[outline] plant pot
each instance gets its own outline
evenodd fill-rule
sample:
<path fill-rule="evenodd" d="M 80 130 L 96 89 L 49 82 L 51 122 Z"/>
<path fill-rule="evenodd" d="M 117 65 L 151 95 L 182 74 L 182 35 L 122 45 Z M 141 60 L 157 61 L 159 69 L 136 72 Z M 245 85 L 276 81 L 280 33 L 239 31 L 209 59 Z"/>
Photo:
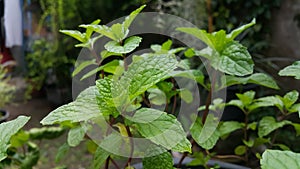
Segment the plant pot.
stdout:
<path fill-rule="evenodd" d="M 9 112 L 5 110 L 0 109 L 0 123 L 6 122 L 9 116 Z"/>
<path fill-rule="evenodd" d="M 207 164 L 208 166 L 212 166 L 212 167 L 216 165 L 220 166 L 220 169 L 250 169 L 250 168 L 243 166 L 229 163 L 221 161 L 215 160 L 209 160 Z M 186 164 L 190 163 L 193 159 L 194 158 L 187 157 L 183 160 L 181 169 L 188 169 L 186 168 L 193 169 L 206 169 L 202 166 L 186 166 Z M 139 163 L 132 166 L 136 169 L 143 169 L 142 163 Z M 176 165 L 180 160 L 180 158 L 173 158 L 173 161 L 176 167 Z"/>

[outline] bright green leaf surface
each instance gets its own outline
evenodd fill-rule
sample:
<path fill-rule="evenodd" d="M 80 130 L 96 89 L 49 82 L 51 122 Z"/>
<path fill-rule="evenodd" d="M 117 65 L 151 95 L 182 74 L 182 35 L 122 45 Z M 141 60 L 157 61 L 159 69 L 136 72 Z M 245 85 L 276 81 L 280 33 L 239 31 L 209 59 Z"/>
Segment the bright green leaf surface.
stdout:
<path fill-rule="evenodd" d="M 230 75 L 243 76 L 253 73 L 253 70 L 254 64 L 252 59 L 251 56 L 247 50 L 248 49 L 237 42 L 233 41 L 235 42 L 228 43 L 227 45 L 221 54 L 221 57 L 219 61 L 219 66 L 215 68 L 221 71 Z"/>
<path fill-rule="evenodd" d="M 241 33 L 247 29 L 255 24 L 256 24 L 256 19 L 254 18 L 251 22 L 236 29 L 235 29 L 229 34 L 227 36 L 228 39 L 233 40 Z"/>
<path fill-rule="evenodd" d="M 119 42 L 113 41 L 108 42 L 105 46 L 104 46 L 107 51 L 111 52 L 124 54 L 132 52 L 135 49 L 139 46 L 139 44 L 142 40 L 142 38 L 136 36 L 132 36 L 132 37 L 127 38 L 124 43 L 124 44 L 121 45 Z"/>
<path fill-rule="evenodd" d="M 279 128 L 285 126 L 283 125 L 291 124 L 291 122 L 289 121 L 283 120 L 285 121 L 278 122 L 274 119 L 276 118 L 269 116 L 267 116 L 263 118 L 259 123 L 258 132 L 258 136 L 261 137 L 267 136 L 269 134 L 273 131 Z"/>
<path fill-rule="evenodd" d="M 219 127 L 218 130 L 221 137 L 225 135 L 229 134 L 234 131 L 238 129 L 244 128 L 242 127 L 245 126 L 241 123 L 234 121 L 224 121 L 226 122 L 222 122 Z"/>
<path fill-rule="evenodd" d="M 300 61 L 297 61 L 295 62 L 291 65 L 286 67 L 279 72 L 279 75 L 282 76 L 294 76 L 295 79 L 300 79 Z"/>
<path fill-rule="evenodd" d="M 67 141 L 69 146 L 74 147 L 75 147 L 80 144 L 80 143 L 84 138 L 86 131 L 86 130 L 84 126 L 78 126 L 78 127 L 70 129 L 69 134 L 68 132 L 68 137 Z"/>
<path fill-rule="evenodd" d="M 100 111 L 99 110 L 96 98 L 96 95 L 97 91 L 95 86 L 93 86 L 86 89 L 82 92 L 80 94 L 76 100 L 70 103 L 60 107 L 53 111 L 44 118 L 41 122 L 44 125 L 50 125 L 56 123 L 65 122 L 63 121 L 77 122 L 86 121 L 90 119 L 101 115 Z"/>
<path fill-rule="evenodd" d="M 197 144 L 203 148 L 208 150 L 213 148 L 217 142 L 220 136 L 218 131 L 217 130 L 217 124 L 213 118 L 213 117 L 209 115 L 206 120 L 205 125 L 204 127 L 200 118 L 197 118 L 197 119 L 191 128 L 190 131 L 193 138 L 197 143 Z"/>
<path fill-rule="evenodd" d="M 9 147 L 9 142 L 11 137 L 15 134 L 29 121 L 30 117 L 20 116 L 19 117 L 11 121 L 5 122 L 0 124 L 0 161 L 1 161 L 7 157 L 7 156 L 6 152 Z"/>
<path fill-rule="evenodd" d="M 170 150 L 176 147 L 176 150 L 180 152 L 190 152 L 191 150 L 191 143 L 187 147 L 186 144 L 187 142 L 182 140 L 186 138 L 186 134 L 182 127 L 180 123 L 175 117 L 164 112 L 163 112 L 153 109 L 142 108 L 135 113 L 133 117 L 129 118 L 134 121 L 139 120 L 139 121 L 143 120 L 145 122 L 141 123 L 136 123 L 137 128 L 140 134 L 144 137 L 159 145 L 160 145 Z M 177 144 L 181 143 L 184 145 L 179 145 Z M 179 149 L 177 148 L 181 147 L 184 149 Z"/>
<path fill-rule="evenodd" d="M 226 76 L 226 84 L 223 84 L 224 88 L 226 85 L 226 87 L 238 84 L 246 84 L 251 83 L 256 84 L 270 88 L 275 89 L 279 89 L 278 85 L 276 83 L 273 78 L 263 73 L 255 73 L 247 77 L 242 77 L 230 76 Z"/>
<path fill-rule="evenodd" d="M 121 78 L 120 81 L 120 85 L 121 83 L 123 89 L 120 89 L 120 91 L 124 90 L 128 90 L 129 92 L 130 99 L 134 99 L 135 98 L 139 95 L 143 93 L 148 89 L 157 83 L 166 78 L 170 76 L 170 74 L 176 67 L 178 62 L 177 61 L 174 55 L 163 54 L 157 55 L 159 54 L 149 54 L 143 56 L 139 59 L 135 61 L 131 64 L 129 65 L 128 69 Z M 113 93 L 114 97 L 120 95 L 120 93 Z"/>
<path fill-rule="evenodd" d="M 263 154 L 262 157 L 261 161 L 260 161 L 262 169 L 299 169 L 300 167 L 300 154 L 289 151 L 270 150 L 266 150 Z"/>

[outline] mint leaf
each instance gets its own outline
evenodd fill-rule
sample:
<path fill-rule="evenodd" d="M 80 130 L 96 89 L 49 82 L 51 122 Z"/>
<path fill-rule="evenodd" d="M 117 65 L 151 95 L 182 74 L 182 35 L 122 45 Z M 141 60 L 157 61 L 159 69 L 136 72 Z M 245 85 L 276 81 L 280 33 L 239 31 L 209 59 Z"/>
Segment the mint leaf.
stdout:
<path fill-rule="evenodd" d="M 59 147 L 58 152 L 56 154 L 55 158 L 55 162 L 58 163 L 66 156 L 70 149 L 69 145 L 66 143 L 63 144 L 63 145 Z"/>
<path fill-rule="evenodd" d="M 228 43 L 223 51 L 220 55 L 220 59 L 218 65 L 218 67 L 214 67 L 214 68 L 230 75 L 243 76 L 254 73 L 253 72 L 253 70 L 254 64 L 252 59 L 251 56 L 247 50 L 247 48 L 235 41 Z"/>
<path fill-rule="evenodd" d="M 162 151 L 161 148 L 157 147 L 155 148 L 150 149 L 152 150 L 147 150 L 150 152 L 146 152 L 146 156 L 148 157 L 143 158 L 143 168 L 146 169 L 173 169 L 173 160 L 171 154 L 168 152 L 164 152 L 158 155 L 153 156 L 150 154 L 157 154 L 157 151 Z M 153 151 L 155 152 L 152 152 Z"/>
<path fill-rule="evenodd" d="M 186 134 L 181 125 L 179 121 L 174 116 L 158 110 L 146 108 L 143 108 L 139 110 L 131 117 L 126 117 L 130 120 L 135 121 L 142 121 L 143 119 L 143 123 L 135 123 L 136 126 L 139 133 L 144 137 L 150 140 L 155 143 L 164 147 L 169 150 L 173 149 L 175 146 L 177 151 L 182 152 L 190 152 L 191 150 L 191 144 L 187 145 L 186 147 L 186 142 L 182 140 L 186 139 Z M 179 149 L 177 148 L 181 147 L 184 149 Z M 182 143 L 183 145 L 179 145 L 177 144 Z"/>
<path fill-rule="evenodd" d="M 236 130 L 239 129 L 243 128 L 244 126 L 243 124 L 235 121 L 224 121 L 226 122 L 222 122 L 219 126 L 218 129 L 220 137 L 227 135 Z"/>
<path fill-rule="evenodd" d="M 297 61 L 295 62 L 291 65 L 286 67 L 280 71 L 279 70 L 279 75 L 282 76 L 294 76 L 295 79 L 300 79 L 300 61 Z"/>
<path fill-rule="evenodd" d="M 236 29 L 235 29 L 229 34 L 227 36 L 228 39 L 233 40 L 241 33 L 250 27 L 256 24 L 256 19 L 254 18 L 251 22 Z"/>
<path fill-rule="evenodd" d="M 294 91 L 289 92 L 286 94 L 284 96 L 282 100 L 286 108 L 288 109 L 298 100 L 299 94 L 296 90 L 292 90 Z"/>
<path fill-rule="evenodd" d="M 138 59 L 133 61 L 133 63 L 129 65 L 128 69 L 121 78 L 119 82 L 121 88 L 120 91 L 128 91 L 128 94 L 131 100 L 135 98 L 139 95 L 143 93 L 151 87 L 157 83 L 169 77 L 171 72 L 175 69 L 178 63 L 174 55 L 164 54 L 147 54 L 142 56 Z M 119 96 L 121 93 L 113 93 L 114 96 Z"/>
<path fill-rule="evenodd" d="M 49 125 L 62 122 L 68 121 L 73 122 L 77 122 L 86 121 L 90 119 L 101 115 L 101 113 L 99 110 L 96 98 L 96 95 L 97 91 L 95 86 L 93 86 L 86 89 L 82 92 L 81 92 L 76 100 L 70 103 L 60 107 L 51 112 L 40 122 L 44 125 Z"/>
<path fill-rule="evenodd" d="M 270 150 L 267 150 L 263 153 L 262 158 L 260 161 L 262 169 L 273 169 L 277 168 L 284 169 L 298 169 L 300 166 L 300 154 L 289 151 Z"/>
<path fill-rule="evenodd" d="M 7 156 L 6 152 L 9 147 L 9 142 L 11 137 L 15 134 L 29 121 L 30 117 L 23 116 L 19 116 L 19 117 L 11 121 L 5 122 L 0 124 L 0 161 L 4 160 Z"/>
<path fill-rule="evenodd" d="M 213 116 L 212 115 L 208 115 L 204 127 L 200 118 L 197 118 L 195 122 L 192 126 L 190 130 L 191 134 L 193 138 L 197 143 L 197 144 L 203 148 L 208 150 L 213 148 L 217 142 L 220 136 L 219 132 L 217 130 L 217 124 L 215 121 Z"/>
<path fill-rule="evenodd" d="M 78 146 L 80 143 L 84 138 L 86 131 L 85 127 L 83 126 L 80 126 L 73 128 L 69 130 L 67 141 L 69 146 L 74 147 Z"/>
<path fill-rule="evenodd" d="M 142 6 L 130 13 L 130 15 L 126 17 L 123 23 L 122 24 L 124 30 L 128 30 L 128 29 L 132 22 L 135 18 L 146 6 L 147 5 L 142 5 Z"/>
<path fill-rule="evenodd" d="M 271 77 L 263 73 L 255 73 L 247 77 L 241 77 L 231 76 L 227 75 L 226 78 L 227 79 L 223 81 L 223 86 L 226 87 L 238 84 L 247 84 L 249 83 L 256 84 L 270 88 L 275 89 L 279 89 L 279 88 L 274 79 Z"/>
<path fill-rule="evenodd" d="M 85 33 L 81 33 L 80 31 L 74 30 L 60 30 L 60 32 L 72 37 L 76 39 L 81 42 L 85 42 L 86 41 L 85 37 L 86 37 Z"/>
<path fill-rule="evenodd" d="M 76 65 L 74 72 L 73 70 L 72 76 L 74 76 L 78 74 L 80 72 L 85 68 L 91 65 L 97 65 L 95 61 L 95 59 L 90 60 L 81 62 L 77 67 Z"/>
<path fill-rule="evenodd" d="M 124 44 L 121 45 L 119 42 L 115 41 L 110 41 L 104 46 L 107 51 L 117 53 L 124 54 L 132 52 L 133 50 L 137 48 L 142 40 L 143 39 L 137 36 L 133 36 L 128 38 L 127 38 L 124 43 Z"/>
<path fill-rule="evenodd" d="M 286 120 L 279 122 L 276 121 L 274 117 L 268 116 L 267 116 L 263 118 L 262 119 L 259 123 L 258 132 L 258 136 L 261 137 L 267 136 L 269 134 L 273 131 L 279 128 L 285 126 L 283 125 L 291 124 L 291 122 Z"/>
<path fill-rule="evenodd" d="M 93 169 L 100 168 L 101 168 L 103 164 L 104 164 L 106 160 L 110 155 L 111 154 L 100 147 L 98 147 L 95 153 L 91 168 Z"/>
<path fill-rule="evenodd" d="M 112 115 L 116 118 L 119 114 L 118 110 L 116 108 L 116 103 L 114 99 L 113 100 L 112 92 L 115 88 L 113 87 L 111 79 L 106 78 L 104 79 L 100 79 L 96 81 L 96 85 L 99 93 L 97 93 L 97 103 L 99 104 L 99 108 L 103 115 L 106 116 Z"/>

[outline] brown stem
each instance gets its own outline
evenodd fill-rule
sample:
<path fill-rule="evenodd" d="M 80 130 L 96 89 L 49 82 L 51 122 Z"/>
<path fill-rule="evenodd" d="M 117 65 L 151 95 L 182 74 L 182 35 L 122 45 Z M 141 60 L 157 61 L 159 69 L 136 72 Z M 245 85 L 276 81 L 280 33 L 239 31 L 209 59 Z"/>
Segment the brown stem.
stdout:
<path fill-rule="evenodd" d="M 126 164 L 124 168 L 127 168 L 125 167 L 130 166 L 130 162 L 131 163 L 134 150 L 133 139 L 132 134 L 130 130 L 129 126 L 126 126 L 126 130 L 129 138 L 130 140 L 130 147 L 131 145 L 130 149 L 131 147 L 130 155 Z"/>
<path fill-rule="evenodd" d="M 181 168 L 182 164 L 182 163 L 187 156 L 188 154 L 189 153 L 185 152 L 184 153 L 179 161 L 177 165 L 177 168 Z M 190 141 L 192 145 L 192 148 L 195 144 L 196 143 L 194 139 L 192 137 Z"/>
<path fill-rule="evenodd" d="M 109 169 L 109 167 L 110 155 L 106 160 L 105 165 L 105 169 Z"/>
<path fill-rule="evenodd" d="M 206 5 L 208 16 L 208 32 L 211 33 L 213 32 L 213 18 L 212 11 L 211 0 L 206 0 Z"/>
<path fill-rule="evenodd" d="M 235 155 L 215 155 L 214 158 L 222 159 L 231 158 L 239 159 L 244 161 L 246 160 L 242 157 Z"/>
<path fill-rule="evenodd" d="M 110 159 L 110 160 L 115 167 L 115 169 L 120 169 L 120 168 L 116 162 L 111 158 Z"/>

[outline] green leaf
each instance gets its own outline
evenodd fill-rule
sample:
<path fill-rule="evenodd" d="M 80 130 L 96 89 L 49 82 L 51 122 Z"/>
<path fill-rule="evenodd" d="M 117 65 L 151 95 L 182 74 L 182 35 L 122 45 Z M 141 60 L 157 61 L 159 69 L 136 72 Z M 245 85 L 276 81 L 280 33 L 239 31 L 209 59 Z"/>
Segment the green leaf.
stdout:
<path fill-rule="evenodd" d="M 139 95 L 143 93 L 157 83 L 166 78 L 170 76 L 170 74 L 176 67 L 178 63 L 174 55 L 162 54 L 148 54 L 141 56 L 141 59 L 138 59 L 128 66 L 128 69 L 121 78 L 119 82 L 123 89 L 120 89 L 120 91 L 124 90 L 129 92 L 130 101 L 135 98 Z M 113 93 L 117 96 L 121 93 Z"/>
<path fill-rule="evenodd" d="M 195 56 L 195 54 L 194 49 L 190 48 L 188 49 L 184 52 L 184 54 L 187 58 L 191 58 L 191 57 Z"/>
<path fill-rule="evenodd" d="M 146 169 L 173 169 L 173 160 L 171 154 L 168 152 L 164 152 L 158 155 L 153 156 L 147 155 L 148 157 L 143 158 L 143 168 Z M 159 151 L 154 149 L 154 150 L 151 151 Z M 148 153 L 151 154 L 151 153 L 152 152 Z"/>
<path fill-rule="evenodd" d="M 237 93 L 236 95 L 243 104 L 243 105 L 247 106 L 251 104 L 253 102 L 255 95 L 255 91 L 248 91 L 242 94 Z"/>
<path fill-rule="evenodd" d="M 269 134 L 273 131 L 279 128 L 285 126 L 283 125 L 291 124 L 291 122 L 290 121 L 286 121 L 286 120 L 280 122 L 276 122 L 275 118 L 270 116 L 267 116 L 263 118 L 262 119 L 259 123 L 258 132 L 258 136 L 261 137 L 267 136 Z"/>
<path fill-rule="evenodd" d="M 99 93 L 97 95 L 97 103 L 99 104 L 99 108 L 102 113 L 105 117 L 111 115 L 115 116 L 116 118 L 119 114 L 118 110 L 116 108 L 115 102 L 112 95 L 112 90 L 114 89 L 112 83 L 111 79 L 105 78 L 104 79 L 100 79 L 96 81 L 96 85 Z"/>
<path fill-rule="evenodd" d="M 69 145 L 66 143 L 63 144 L 63 145 L 59 147 L 58 152 L 56 154 L 55 158 L 55 162 L 58 163 L 64 158 L 70 149 Z"/>
<path fill-rule="evenodd" d="M 213 49 L 215 48 L 214 45 L 211 40 L 212 39 L 212 35 L 208 33 L 204 30 L 201 30 L 197 28 L 188 28 L 180 27 L 175 30 L 177 30 L 194 36 L 202 41 L 211 48 Z"/>
<path fill-rule="evenodd" d="M 198 83 L 205 87 L 206 87 L 205 82 L 204 84 L 205 77 L 201 71 L 197 70 L 185 70 L 183 71 L 178 70 L 171 72 L 171 76 L 174 77 L 182 77 L 194 80 Z"/>
<path fill-rule="evenodd" d="M 170 40 L 168 40 L 162 44 L 161 49 L 164 50 L 170 50 L 173 42 Z"/>
<path fill-rule="evenodd" d="M 80 79 L 81 81 L 92 76 L 98 72 L 107 68 L 111 67 L 115 67 L 120 65 L 119 60 L 114 60 L 102 66 L 96 68 L 92 70 L 87 73 Z"/>
<path fill-rule="evenodd" d="M 296 123 L 292 123 L 293 126 L 296 132 L 296 136 L 300 136 L 300 124 Z"/>
<path fill-rule="evenodd" d="M 296 90 L 292 90 L 294 91 L 289 92 L 286 94 L 284 96 L 282 100 L 284 104 L 284 106 L 288 109 L 298 100 L 299 94 Z"/>
<path fill-rule="evenodd" d="M 295 62 L 291 65 L 286 67 L 280 71 L 279 70 L 279 75 L 282 76 L 294 76 L 295 79 L 300 79 L 300 61 L 297 61 Z"/>
<path fill-rule="evenodd" d="M 36 144 L 32 142 L 28 142 L 27 145 L 28 149 L 26 155 L 24 159 L 22 159 L 22 164 L 20 165 L 20 169 L 26 169 L 33 168 L 38 162 L 40 156 L 40 152 L 37 145 Z"/>
<path fill-rule="evenodd" d="M 249 83 L 256 84 L 270 88 L 275 89 L 279 89 L 278 85 L 276 83 L 273 78 L 263 73 L 255 73 L 247 77 L 241 77 L 231 76 L 227 75 L 223 85 L 225 87 L 226 85 L 226 87 L 238 84 L 244 84 L 244 85 Z"/>
<path fill-rule="evenodd" d="M 225 48 L 221 54 L 220 55 L 221 59 L 218 59 L 218 66 L 214 66 L 214 68 L 230 75 L 243 76 L 254 73 L 253 72 L 253 70 L 254 64 L 252 59 L 251 56 L 247 50 L 247 48 L 235 41 L 232 42 L 227 44 Z"/>
<path fill-rule="evenodd" d="M 91 168 L 93 169 L 97 169 L 102 167 L 102 166 L 105 162 L 108 157 L 110 156 L 110 153 L 106 151 L 100 147 L 98 147 L 95 153 Z"/>
<path fill-rule="evenodd" d="M 240 145 L 236 147 L 234 151 L 236 155 L 242 155 L 246 153 L 246 146 L 242 145 Z"/>
<path fill-rule="evenodd" d="M 60 127 L 42 127 L 40 128 L 31 128 L 28 132 L 28 133 L 30 137 L 30 139 L 36 140 L 49 139 L 53 139 L 57 138 L 63 134 L 64 134 L 65 131 L 64 128 Z"/>
<path fill-rule="evenodd" d="M 179 94 L 181 98 L 182 99 L 187 103 L 191 103 L 193 100 L 193 94 L 187 89 L 180 89 L 180 93 Z"/>
<path fill-rule="evenodd" d="M 81 33 L 80 31 L 74 30 L 60 30 L 61 33 L 65 34 L 74 38 L 81 42 L 85 42 L 86 41 L 85 37 L 86 37 L 85 33 Z"/>
<path fill-rule="evenodd" d="M 93 60 L 84 61 L 80 63 L 76 68 L 75 66 L 75 69 L 72 74 L 73 77 L 83 70 L 85 68 L 91 65 L 96 65 L 95 59 L 91 59 Z"/>
<path fill-rule="evenodd" d="M 111 31 L 114 36 L 115 40 L 116 38 L 118 43 L 122 41 L 124 39 L 125 39 L 129 32 L 127 29 L 123 29 L 123 25 L 119 23 L 115 23 L 117 24 L 113 24 L 111 27 Z"/>
<path fill-rule="evenodd" d="M 105 25 L 93 25 L 89 24 L 85 25 L 84 24 L 82 25 L 78 26 L 84 28 L 89 29 L 98 33 L 111 39 L 115 41 L 119 41 L 118 40 L 114 35 L 112 32 L 111 28 Z"/>
<path fill-rule="evenodd" d="M 70 129 L 69 133 L 68 134 L 67 142 L 70 147 L 75 147 L 79 145 L 81 141 L 83 141 L 86 131 L 86 127 L 84 126 L 80 126 Z"/>
<path fill-rule="evenodd" d="M 100 36 L 91 37 L 93 38 L 88 38 L 88 40 L 86 40 L 86 42 L 74 45 L 76 46 L 74 47 L 83 47 L 87 48 L 91 50 L 93 50 L 94 46 L 94 45 L 98 39 L 102 37 L 102 35 L 98 35 Z"/>
<path fill-rule="evenodd" d="M 101 113 L 99 110 L 96 98 L 96 95 L 97 91 L 95 86 L 93 86 L 86 89 L 82 92 L 80 94 L 76 100 L 68 104 L 62 106 L 51 112 L 40 122 L 44 125 L 49 125 L 57 123 L 66 122 L 64 121 L 77 122 L 86 121 L 90 119 L 101 115 Z"/>
<path fill-rule="evenodd" d="M 100 53 L 101 55 L 101 59 L 103 60 L 111 56 L 122 56 L 122 54 L 112 52 L 106 51 L 108 50 L 104 50 Z"/>
<path fill-rule="evenodd" d="M 0 124 L 0 161 L 4 160 L 7 156 L 6 152 L 9 147 L 9 142 L 12 136 L 15 134 L 29 121 L 30 117 L 20 116 L 19 117 L 11 121 L 5 122 Z"/>
<path fill-rule="evenodd" d="M 132 22 L 135 18 L 146 6 L 147 5 L 142 5 L 142 6 L 135 10 L 136 11 L 131 12 L 129 16 L 127 16 L 122 24 L 123 25 L 123 29 L 126 30 L 128 29 Z"/>
<path fill-rule="evenodd" d="M 261 167 L 263 169 L 273 169 L 277 168 L 284 169 L 299 169 L 300 165 L 300 154 L 289 151 L 270 150 L 267 150 L 263 153 L 262 158 L 260 161 Z"/>
<path fill-rule="evenodd" d="M 151 88 L 146 91 L 150 93 L 149 94 L 148 98 L 151 104 L 159 105 L 163 105 L 166 104 L 166 99 L 167 101 L 166 95 L 163 91 L 157 88 Z"/>
<path fill-rule="evenodd" d="M 133 36 L 126 39 L 123 45 L 116 41 L 111 41 L 109 42 L 104 46 L 107 51 L 111 52 L 124 54 L 132 52 L 133 50 L 137 48 L 142 40 L 142 38 L 135 36 Z"/>
<path fill-rule="evenodd" d="M 244 126 L 243 124 L 235 121 L 224 121 L 226 122 L 222 122 L 219 126 L 218 128 L 219 134 L 221 137 L 227 135 L 236 130 L 239 129 L 243 128 Z"/>
<path fill-rule="evenodd" d="M 227 35 L 227 38 L 231 40 L 235 39 L 238 35 L 250 27 L 256 24 L 256 19 L 254 18 L 251 22 L 238 28 L 233 30 L 230 34 Z"/>
<path fill-rule="evenodd" d="M 21 130 L 22 131 L 20 131 L 16 134 L 11 137 L 10 142 L 10 146 L 13 147 L 17 148 L 21 147 L 26 143 L 27 143 L 30 137 L 29 138 L 29 133 L 27 132 L 25 132 Z"/>
<path fill-rule="evenodd" d="M 191 134 L 193 138 L 197 143 L 197 144 L 203 148 L 208 150 L 213 148 L 217 142 L 220 136 L 218 131 L 217 130 L 217 124 L 213 116 L 208 114 L 204 127 L 200 118 L 197 118 L 195 122 L 192 126 L 190 130 Z"/>
<path fill-rule="evenodd" d="M 163 146 L 169 150 L 173 149 L 175 146 L 176 151 L 183 152 L 191 152 L 191 146 L 190 142 L 187 147 L 185 143 L 189 142 L 186 137 L 186 134 L 182 127 L 180 123 L 174 116 L 158 110 L 146 108 L 142 108 L 135 113 L 133 117 L 126 117 L 132 121 L 139 121 L 139 123 L 134 123 L 137 127 L 138 132 L 144 137 L 159 145 Z M 181 147 L 184 149 L 177 149 Z M 180 143 L 183 145 L 178 145 Z M 182 141 L 185 139 L 186 141 Z"/>
<path fill-rule="evenodd" d="M 283 108 L 283 103 L 280 98 L 273 96 L 265 96 L 267 97 L 263 97 L 255 100 L 254 103 L 253 103 L 248 107 L 250 111 L 251 111 L 257 108 L 264 107 L 275 106 L 282 110 Z"/>

